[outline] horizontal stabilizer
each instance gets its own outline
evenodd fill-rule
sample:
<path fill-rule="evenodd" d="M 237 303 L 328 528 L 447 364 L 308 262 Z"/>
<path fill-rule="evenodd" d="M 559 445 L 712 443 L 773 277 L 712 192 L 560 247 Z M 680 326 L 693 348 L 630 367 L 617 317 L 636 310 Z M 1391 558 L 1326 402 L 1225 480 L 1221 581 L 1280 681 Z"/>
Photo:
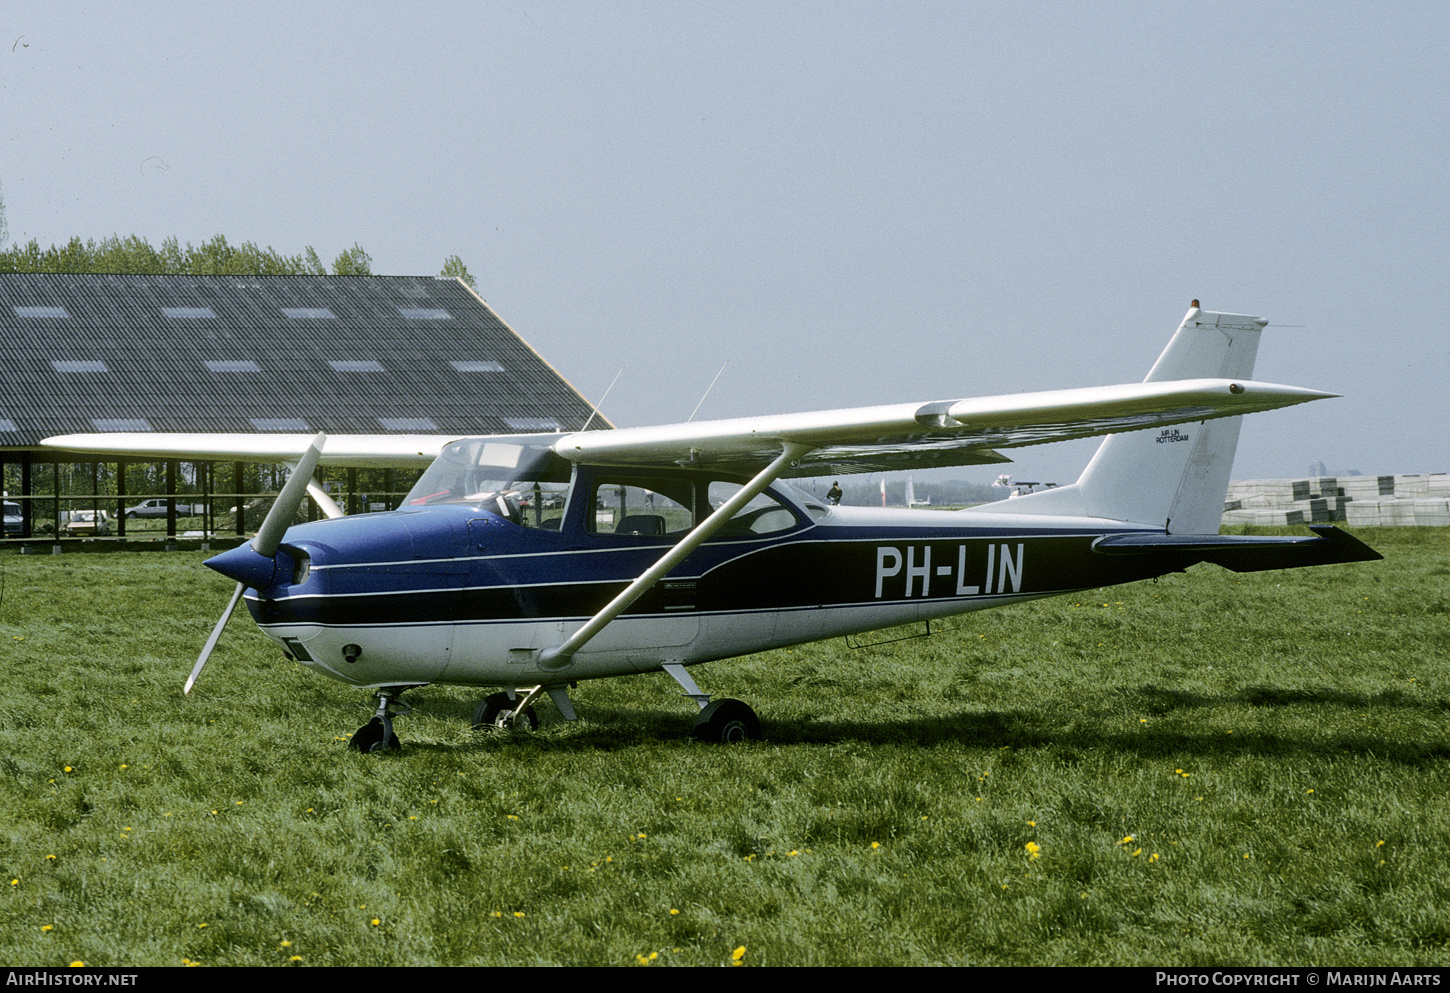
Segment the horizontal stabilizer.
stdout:
<path fill-rule="evenodd" d="M 1381 560 L 1382 555 L 1352 535 L 1332 526 L 1311 526 L 1314 536 L 1177 535 L 1145 533 L 1111 535 L 1100 539 L 1093 544 L 1094 551 L 1109 555 L 1143 555 L 1182 556 L 1182 567 L 1197 562 L 1209 562 L 1237 572 L 1247 572 L 1349 562 Z"/>

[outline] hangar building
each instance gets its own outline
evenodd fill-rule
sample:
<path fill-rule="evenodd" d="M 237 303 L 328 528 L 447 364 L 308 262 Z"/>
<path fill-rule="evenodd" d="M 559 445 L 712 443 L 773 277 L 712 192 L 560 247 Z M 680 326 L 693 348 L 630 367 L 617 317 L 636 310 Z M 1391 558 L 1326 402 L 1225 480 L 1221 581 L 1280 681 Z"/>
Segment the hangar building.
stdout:
<path fill-rule="evenodd" d="M 397 276 L 220 276 L 4 273 L 0 275 L 0 468 L 8 511 L 20 507 L 24 536 L 64 530 L 75 508 L 106 511 L 114 533 L 125 534 L 127 509 L 147 498 L 206 504 L 206 527 L 267 485 L 265 474 L 250 486 L 240 465 L 152 463 L 150 473 L 125 461 L 98 462 L 39 449 L 41 439 L 61 434 L 111 432 L 291 432 L 438 434 L 494 434 L 582 429 L 593 407 L 459 279 Z M 392 479 L 366 482 L 366 508 L 379 506 L 377 496 L 405 491 L 411 480 Z M 348 476 L 325 484 L 358 510 L 357 470 L 334 470 Z M 223 525 L 242 534 L 245 511 Z M 166 518 L 167 533 L 176 534 L 174 505 Z M 17 529 L 7 516 L 6 537 Z"/>

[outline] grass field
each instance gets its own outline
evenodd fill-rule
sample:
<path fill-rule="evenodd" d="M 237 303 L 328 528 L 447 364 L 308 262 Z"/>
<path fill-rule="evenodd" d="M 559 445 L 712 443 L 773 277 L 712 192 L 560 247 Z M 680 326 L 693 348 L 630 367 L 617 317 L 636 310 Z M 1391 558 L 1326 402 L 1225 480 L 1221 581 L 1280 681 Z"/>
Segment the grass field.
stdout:
<path fill-rule="evenodd" d="M 230 588 L 185 552 L 1 557 L 0 630 L 6 677 L 0 689 L 0 958 L 8 964 L 129 966 L 550 964 L 619 966 L 1037 964 L 1446 965 L 1450 955 L 1450 535 L 1445 529 L 1361 531 L 1386 561 L 1240 576 L 1206 565 L 1174 577 L 958 618 L 927 638 L 853 650 L 838 640 L 713 664 L 694 672 L 705 690 L 747 700 L 762 716 L 766 741 L 722 749 L 688 741 L 693 708 L 664 675 L 581 684 L 573 696 L 582 720 L 568 726 L 546 705 L 540 731 L 510 736 L 468 728 L 477 693 L 443 686 L 411 692 L 402 755 L 359 756 L 343 744 L 372 711 L 366 694 L 316 678 L 278 656 L 247 622 L 234 620 L 191 698 L 180 687 Z"/>

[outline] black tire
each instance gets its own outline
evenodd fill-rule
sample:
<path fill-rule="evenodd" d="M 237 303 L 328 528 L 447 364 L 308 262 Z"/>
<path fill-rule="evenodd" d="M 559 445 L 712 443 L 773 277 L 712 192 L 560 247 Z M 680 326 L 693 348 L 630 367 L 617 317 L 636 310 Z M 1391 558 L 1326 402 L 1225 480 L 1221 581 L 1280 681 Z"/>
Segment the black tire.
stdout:
<path fill-rule="evenodd" d="M 358 730 L 349 741 L 349 748 L 364 753 L 370 753 L 401 750 L 401 743 L 395 734 L 388 743 L 384 743 L 384 728 L 380 718 L 374 717 L 365 725 Z"/>
<path fill-rule="evenodd" d="M 692 734 L 693 740 L 716 744 L 727 744 L 759 739 L 761 735 L 759 719 L 749 706 L 738 700 L 725 698 L 711 702 L 698 715 Z"/>
<path fill-rule="evenodd" d="M 134 512 L 126 514 L 126 520 L 137 520 L 137 516 Z"/>
<path fill-rule="evenodd" d="M 511 700 L 507 693 L 499 692 L 489 696 L 479 703 L 473 715 L 473 727 L 501 727 L 499 722 L 505 713 L 512 710 L 518 701 Z M 521 716 L 530 731 L 539 729 L 539 719 L 531 705 Z M 520 725 L 516 719 L 513 729 L 518 729 Z"/>

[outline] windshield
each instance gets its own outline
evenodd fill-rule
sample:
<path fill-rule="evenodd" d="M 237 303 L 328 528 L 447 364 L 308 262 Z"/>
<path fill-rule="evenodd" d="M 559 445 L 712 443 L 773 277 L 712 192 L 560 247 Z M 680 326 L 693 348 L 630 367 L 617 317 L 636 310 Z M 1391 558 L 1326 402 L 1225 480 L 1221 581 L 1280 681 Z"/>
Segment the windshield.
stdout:
<path fill-rule="evenodd" d="M 571 463 L 552 452 L 552 443 L 563 435 L 540 435 L 524 437 L 510 436 L 462 439 L 447 445 L 405 498 L 404 507 L 443 504 L 469 504 L 492 512 L 525 526 L 557 529 L 562 518 L 572 471 Z"/>

